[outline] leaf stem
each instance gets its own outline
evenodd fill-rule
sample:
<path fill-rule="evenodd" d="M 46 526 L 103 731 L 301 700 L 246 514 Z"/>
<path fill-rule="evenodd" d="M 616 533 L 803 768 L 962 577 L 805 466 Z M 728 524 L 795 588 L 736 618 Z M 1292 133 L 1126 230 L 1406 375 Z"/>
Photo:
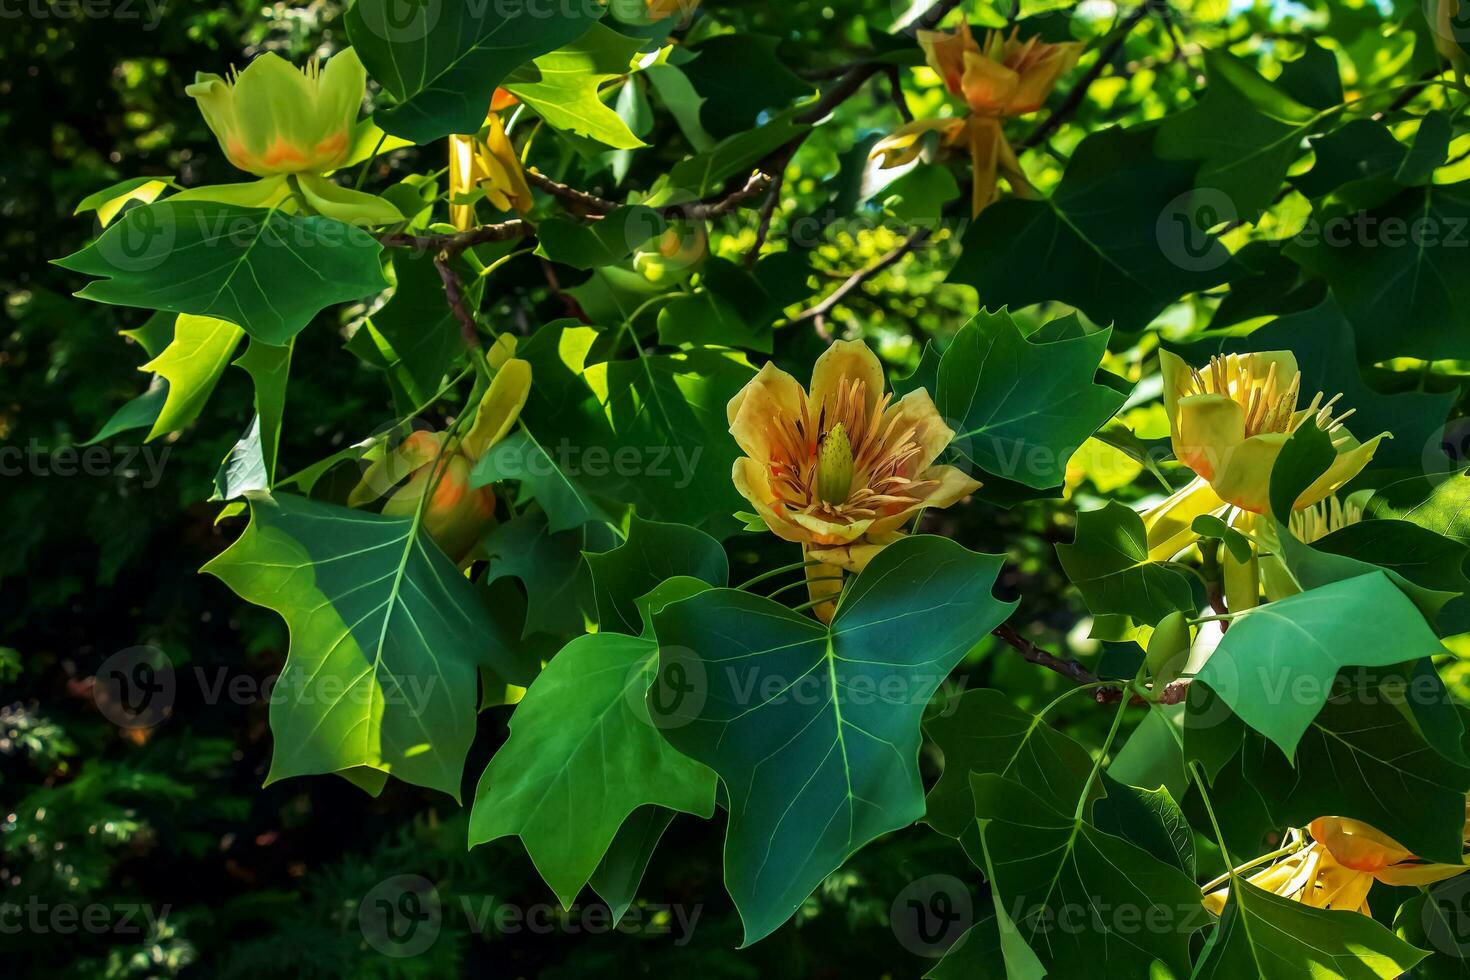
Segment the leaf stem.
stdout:
<path fill-rule="evenodd" d="M 1080 820 L 1089 798 L 1092 786 L 1102 769 L 1103 764 L 1120 729 L 1125 714 L 1131 703 L 1131 699 L 1126 696 L 1120 698 L 1119 705 L 1106 738 L 1098 753 L 1088 777 L 1082 789 L 1073 820 Z M 1142 680 L 1145 672 L 1141 669 L 1132 683 L 1136 685 Z"/>
<path fill-rule="evenodd" d="M 809 559 L 779 567 L 757 575 L 738 585 L 734 588 L 743 591 L 748 590 L 751 586 L 784 573 L 806 568 L 821 563 L 819 559 Z"/>

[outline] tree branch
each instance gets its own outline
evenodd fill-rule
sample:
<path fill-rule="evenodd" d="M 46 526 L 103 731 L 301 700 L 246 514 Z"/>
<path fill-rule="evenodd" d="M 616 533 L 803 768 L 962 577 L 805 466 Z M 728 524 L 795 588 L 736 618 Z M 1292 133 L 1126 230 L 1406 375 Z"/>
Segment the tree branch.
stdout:
<path fill-rule="evenodd" d="M 1079 684 L 1095 683 L 1099 679 L 1078 662 L 1056 656 L 1024 637 L 1013 627 L 1008 624 L 1003 624 L 992 631 L 993 635 L 1005 642 L 1019 652 L 1027 661 L 1044 667 L 1065 676 Z"/>
<path fill-rule="evenodd" d="M 378 236 L 379 242 L 386 247 L 402 247 L 445 253 L 450 259 L 475 245 L 507 240 L 534 235 L 535 227 L 523 219 L 513 219 L 502 223 L 478 226 L 463 232 L 425 235 L 414 235 L 400 232 L 386 233 Z"/>
<path fill-rule="evenodd" d="M 794 324 L 811 319 L 820 335 L 829 336 L 824 325 L 827 315 L 848 296 L 867 281 L 898 262 L 902 257 L 929 239 L 932 233 L 931 228 L 920 228 L 912 233 L 899 245 L 868 266 L 851 275 L 831 293 L 821 301 L 793 317 L 790 323 Z"/>

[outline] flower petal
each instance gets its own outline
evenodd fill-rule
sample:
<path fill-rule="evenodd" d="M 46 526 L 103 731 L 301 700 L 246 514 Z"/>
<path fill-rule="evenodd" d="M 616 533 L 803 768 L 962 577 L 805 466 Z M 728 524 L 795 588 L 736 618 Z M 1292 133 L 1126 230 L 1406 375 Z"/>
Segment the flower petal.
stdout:
<path fill-rule="evenodd" d="M 1309 486 L 1298 498 L 1294 505 L 1296 511 L 1312 505 L 1322 500 L 1359 474 L 1373 457 L 1381 440 L 1392 437 L 1391 433 L 1386 432 L 1372 438 L 1366 443 L 1360 444 L 1342 429 L 1336 435 L 1339 450 L 1337 456 L 1327 471 Z"/>
<path fill-rule="evenodd" d="M 531 365 L 526 361 L 511 357 L 503 363 L 480 401 L 472 428 L 465 436 L 462 443 L 463 450 L 471 460 L 477 460 L 491 447 L 501 440 L 515 423 L 528 398 L 532 379 Z"/>
<path fill-rule="evenodd" d="M 1166 561 L 1195 542 L 1199 537 L 1192 529 L 1193 519 L 1206 514 L 1223 514 L 1228 507 L 1204 478 L 1198 477 L 1141 515 L 1147 534 L 1148 556 L 1151 561 Z"/>
<path fill-rule="evenodd" d="M 785 507 L 779 512 L 773 507 L 774 495 L 771 490 L 766 470 L 763 465 L 749 458 L 742 457 L 735 460 L 732 470 L 732 481 L 736 490 L 752 505 L 773 533 L 784 540 L 803 543 L 810 539 L 810 533 L 791 522 L 784 514 Z"/>
<path fill-rule="evenodd" d="M 1242 441 L 1224 454 L 1211 482 L 1219 496 L 1229 503 L 1255 514 L 1264 514 L 1269 511 L 1271 475 L 1275 462 L 1289 437 L 1286 433 L 1263 433 Z"/>
<path fill-rule="evenodd" d="M 1176 457 L 1197 474 L 1213 481 L 1239 444 L 1245 440 L 1245 412 L 1240 404 L 1226 395 L 1214 394 L 1189 395 L 1177 401 L 1177 414 L 1172 417 L 1174 421 L 1173 447 Z"/>
<path fill-rule="evenodd" d="M 791 375 L 769 362 L 726 404 L 729 430 L 742 450 L 749 456 L 763 464 L 770 460 L 770 431 L 777 418 L 800 418 L 804 394 L 800 385 Z"/>
<path fill-rule="evenodd" d="M 866 408 L 869 413 L 876 406 L 884 391 L 885 379 L 883 367 L 876 355 L 861 341 L 836 341 L 815 361 L 809 393 L 814 409 L 836 398 L 840 390 L 840 383 L 849 378 L 855 378 L 864 383 L 867 401 Z"/>

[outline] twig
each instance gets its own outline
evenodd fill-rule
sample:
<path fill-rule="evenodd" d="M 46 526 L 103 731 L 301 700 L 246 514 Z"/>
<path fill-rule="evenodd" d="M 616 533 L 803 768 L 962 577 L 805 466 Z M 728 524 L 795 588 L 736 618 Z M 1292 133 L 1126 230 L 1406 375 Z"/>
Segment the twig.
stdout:
<path fill-rule="evenodd" d="M 442 252 L 451 258 L 476 245 L 499 241 L 506 241 L 535 234 L 535 227 L 522 219 L 513 219 L 502 223 L 478 226 L 463 232 L 426 235 L 415 235 L 398 232 L 387 233 L 377 236 L 380 243 L 386 247 L 404 247 L 427 251 Z"/>
<path fill-rule="evenodd" d="M 784 178 L 784 169 L 775 176 L 770 191 L 760 211 L 755 241 L 744 257 L 745 265 L 753 268 L 769 235 L 775 210 L 779 205 Z"/>
<path fill-rule="evenodd" d="M 994 635 L 1018 651 L 1027 661 L 1044 667 L 1065 676 L 1079 684 L 1097 683 L 1098 678 L 1078 662 L 1056 656 L 1023 636 L 1013 627 L 1008 624 L 1004 624 L 991 631 Z"/>
<path fill-rule="evenodd" d="M 825 322 L 830 312 L 848 296 L 870 279 L 896 263 L 905 255 L 926 241 L 932 234 L 931 228 L 920 228 L 912 233 L 899 245 L 868 266 L 851 275 L 829 295 L 813 306 L 796 315 L 789 321 L 793 324 L 811 319 L 819 334 L 828 337 Z"/>
<path fill-rule="evenodd" d="M 1422 73 L 1419 82 L 1403 90 L 1385 109 L 1373 114 L 1370 118 L 1375 121 L 1380 121 L 1390 114 L 1403 108 L 1428 87 L 1430 81 L 1439 76 L 1443 69 L 1437 66 Z"/>
<path fill-rule="evenodd" d="M 885 70 L 890 83 L 892 99 L 901 117 L 906 124 L 912 122 L 914 117 L 908 106 L 902 88 L 901 77 L 897 65 L 888 65 Z"/>
<path fill-rule="evenodd" d="M 527 168 L 524 173 L 528 183 L 567 203 L 574 205 L 582 211 L 598 215 L 606 214 L 616 209 L 619 205 L 615 202 L 575 188 L 550 178 L 535 168 Z"/>
<path fill-rule="evenodd" d="M 1130 32 L 1155 6 L 1154 0 L 1145 0 L 1129 14 L 1119 26 L 1112 41 L 1100 52 L 1095 62 L 1078 82 L 1072 86 L 1062 104 L 1020 142 L 1018 149 L 1027 149 L 1043 142 L 1080 108 L 1091 86 L 1118 54 Z"/>
<path fill-rule="evenodd" d="M 459 323 L 462 338 L 470 351 L 477 351 L 480 346 L 478 330 L 473 314 L 467 306 L 458 278 L 451 265 L 451 259 L 447 252 L 441 251 L 434 259 L 434 265 L 440 276 L 450 308 Z"/>

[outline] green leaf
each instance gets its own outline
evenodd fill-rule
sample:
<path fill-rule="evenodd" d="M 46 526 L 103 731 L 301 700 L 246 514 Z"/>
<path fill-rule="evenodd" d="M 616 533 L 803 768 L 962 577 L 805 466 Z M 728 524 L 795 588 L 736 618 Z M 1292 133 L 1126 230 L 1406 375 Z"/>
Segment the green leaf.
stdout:
<path fill-rule="evenodd" d="M 1400 519 L 1446 537 L 1470 544 L 1470 471 L 1454 473 L 1435 473 L 1403 479 L 1380 488 L 1368 502 L 1366 510 L 1372 516 Z"/>
<path fill-rule="evenodd" d="M 1125 784 L 1105 772 L 1101 778 L 1106 795 L 1093 806 L 1092 820 L 1097 829 L 1133 843 L 1162 862 L 1173 866 L 1190 877 L 1195 876 L 1195 850 L 1192 830 L 1183 812 L 1168 789 L 1162 786 L 1152 789 Z"/>
<path fill-rule="evenodd" d="M 181 315 L 177 318 L 173 339 L 160 355 L 142 366 L 141 370 L 154 372 L 168 382 L 166 400 L 149 433 L 148 440 L 182 429 L 194 421 L 202 411 L 239 344 L 243 331 L 232 322 L 201 316 Z"/>
<path fill-rule="evenodd" d="M 1218 927 L 1207 943 L 1194 980 L 1233 980 L 1240 977 L 1258 977 L 1262 980 L 1297 980 L 1304 977 L 1329 977 L 1347 980 L 1394 980 L 1424 958 L 1425 952 L 1405 943 L 1371 918 L 1352 911 L 1320 909 L 1268 893 L 1240 877 L 1235 879 Z"/>
<path fill-rule="evenodd" d="M 268 489 L 274 482 L 294 339 L 281 347 L 269 345 L 252 338 L 247 345 L 246 350 L 234 363 L 251 377 L 254 388 L 255 429 L 260 452 L 262 473 L 265 483 L 260 487 L 250 489 Z"/>
<path fill-rule="evenodd" d="M 636 205 L 617 209 L 591 225 L 567 218 L 555 217 L 542 222 L 537 231 L 539 242 L 536 254 L 577 269 L 586 270 L 622 262 L 635 250 L 663 232 L 668 224 L 657 212 L 645 206 Z"/>
<path fill-rule="evenodd" d="M 504 81 L 503 86 L 537 112 L 549 127 L 577 134 L 614 148 L 631 149 L 645 146 L 616 112 L 603 103 L 598 90 L 608 81 L 629 74 L 632 62 L 642 46 L 641 41 L 620 34 L 600 24 L 593 24 L 587 32 L 575 40 L 518 68 Z"/>
<path fill-rule="evenodd" d="M 921 535 L 904 538 L 884 549 L 848 587 L 829 628 L 765 598 L 730 589 L 716 589 L 667 606 L 653 618 L 661 647 L 659 680 L 650 694 L 651 710 L 675 748 L 715 769 L 728 791 L 731 813 L 725 848 L 725 882 L 742 917 L 747 945 L 769 934 L 785 922 L 822 880 L 872 839 L 912 823 L 925 813 L 918 763 L 920 717 L 935 690 L 975 641 L 1004 620 L 1014 606 L 990 595 L 1003 559 L 973 553 L 946 539 Z"/>
<path fill-rule="evenodd" d="M 1158 129 L 1157 152 L 1166 159 L 1203 161 L 1196 177 L 1196 186 L 1223 195 L 1233 206 L 1236 214 L 1224 216 L 1252 221 L 1272 202 L 1292 161 L 1298 156 L 1303 139 L 1326 115 L 1296 101 L 1278 85 L 1266 80 L 1241 60 L 1223 51 L 1207 51 L 1204 56 L 1210 83 L 1198 104 L 1182 113 L 1167 118 Z"/>
<path fill-rule="evenodd" d="M 1051 806 L 1024 785 L 989 774 L 970 777 L 986 855 L 995 872 L 990 881 L 997 906 L 1020 912 L 1012 915 L 1018 933 L 1054 977 L 1148 977 L 1152 961 L 1159 960 L 1178 977 L 1188 973 L 1190 933 L 1208 921 L 1196 884 L 1177 869 L 1133 845 Z"/>
<path fill-rule="evenodd" d="M 619 829 L 602 860 L 592 875 L 589 884 L 610 908 L 614 926 L 620 922 L 635 899 L 638 887 L 659 841 L 675 815 L 674 811 L 656 805 L 645 805 L 635 810 Z"/>
<path fill-rule="evenodd" d="M 1373 210 L 1350 216 L 1331 214 L 1321 219 L 1322 235 L 1299 235 L 1286 248 L 1286 255 L 1325 280 L 1357 333 L 1357 356 L 1364 364 L 1404 356 L 1428 359 L 1462 359 L 1470 357 L 1470 335 L 1464 317 L 1470 306 L 1470 282 L 1460 271 L 1470 225 L 1470 182 L 1410 188 Z"/>
<path fill-rule="evenodd" d="M 1218 694 L 1247 725 L 1274 741 L 1288 757 L 1294 756 L 1298 742 L 1331 693 L 1332 682 L 1341 668 L 1352 666 L 1385 666 L 1442 651 L 1441 643 L 1412 602 L 1380 571 L 1315 588 L 1238 614 L 1196 677 Z"/>
<path fill-rule="evenodd" d="M 1206 229 L 1231 215 L 1206 218 L 1217 211 L 1210 197 L 1192 192 L 1194 163 L 1164 160 L 1153 153 L 1154 130 L 1143 126 L 1128 130 L 1114 128 L 1091 134 L 1078 146 L 1052 196 L 1043 200 L 1005 199 L 987 208 L 963 235 L 963 252 L 947 280 L 976 287 L 982 307 L 1016 309 L 1047 301 L 1060 301 L 1078 308 L 1094 321 L 1126 332 L 1141 329 L 1184 294 L 1214 286 L 1230 273 L 1230 255 Z"/>
<path fill-rule="evenodd" d="M 532 364 L 535 382 L 520 419 L 556 464 L 556 469 L 609 500 L 636 505 L 641 516 L 670 522 L 698 524 L 717 519 L 725 525 L 743 502 L 729 479 L 738 448 L 729 436 L 725 408 L 729 400 L 755 373 L 743 356 L 710 347 L 653 356 L 640 351 L 632 358 L 587 365 L 586 358 L 600 333 L 569 321 L 558 321 L 539 328 L 517 354 Z"/>
<path fill-rule="evenodd" d="M 696 152 L 704 152 L 713 147 L 716 141 L 704 128 L 701 121 L 701 108 L 705 100 L 695 90 L 687 75 L 677 66 L 666 64 L 656 64 L 648 67 L 644 73 L 659 100 L 674 118 L 686 140 Z"/>
<path fill-rule="evenodd" d="M 173 177 L 155 177 L 141 176 L 126 179 L 92 193 L 81 200 L 73 211 L 74 215 L 96 210 L 99 222 L 104 228 L 119 214 L 128 202 L 137 201 L 146 204 L 152 203 L 167 188 L 177 186 Z"/>
<path fill-rule="evenodd" d="M 1195 607 L 1190 582 L 1179 572 L 1149 559 L 1146 531 L 1141 517 L 1125 505 L 1112 501 L 1100 509 L 1078 513 L 1074 544 L 1056 544 L 1057 553 L 1067 577 L 1080 590 L 1089 610 L 1095 614 L 1120 613 L 1152 625 L 1173 611 L 1192 612 Z"/>
<path fill-rule="evenodd" d="M 1394 930 L 1398 937 L 1413 945 L 1430 951 L 1430 956 L 1418 964 L 1413 974 L 1416 980 L 1467 980 L 1470 976 L 1470 940 L 1466 933 L 1464 910 L 1466 887 L 1470 880 L 1461 876 L 1432 886 L 1406 900 L 1397 910 L 1393 918 Z"/>
<path fill-rule="evenodd" d="M 924 974 L 923 980 L 1009 980 L 1005 966 L 1004 956 L 996 913 L 992 911 L 980 918 L 945 952 L 943 958 Z M 1043 971 L 1034 975 L 1037 980 L 1045 975 Z"/>
<path fill-rule="evenodd" d="M 713 36 L 691 48 L 695 57 L 683 66 L 683 71 L 704 101 L 702 118 L 707 130 L 720 138 L 756 127 L 763 113 L 782 110 L 795 100 L 813 96 L 813 86 L 794 74 L 776 51 L 780 42 L 778 38 L 741 32 Z"/>
<path fill-rule="evenodd" d="M 1247 537 L 1239 531 L 1231 527 L 1219 517 L 1209 514 L 1197 516 L 1191 523 L 1191 530 L 1202 537 L 1223 541 L 1233 559 L 1243 564 L 1250 560 L 1255 550 Z"/>
<path fill-rule="evenodd" d="M 528 491 L 545 512 L 550 530 L 555 533 L 577 528 L 591 521 L 618 524 L 622 507 L 598 498 L 586 484 L 597 485 L 597 480 L 584 481 L 559 465 L 524 427 L 495 445 L 478 460 L 471 474 L 472 485 L 481 486 L 508 479 L 519 481 L 524 492 Z"/>
<path fill-rule="evenodd" d="M 447 3 L 424 1 L 408 5 L 394 0 L 359 0 L 344 15 L 348 37 L 368 71 L 399 104 L 376 111 L 373 119 L 388 133 L 422 144 L 452 133 L 476 133 L 485 121 L 493 91 L 523 64 L 573 42 L 588 31 L 605 12 L 598 4 L 579 4 L 546 16 L 549 11 L 527 4 Z"/>
<path fill-rule="evenodd" d="M 1092 755 L 1072 738 L 1056 730 L 1044 720 L 1018 708 L 1003 691 L 984 689 L 964 693 L 952 710 L 926 720 L 923 727 L 944 754 L 944 770 L 926 798 L 926 822 L 943 834 L 957 838 L 974 827 L 974 810 L 969 778 L 971 773 L 991 773 L 1026 785 L 1057 809 L 1074 807 L 1093 768 Z"/>
<path fill-rule="evenodd" d="M 289 216 L 279 211 L 204 202 L 168 201 L 131 209 L 89 246 L 55 263 L 65 269 L 99 277 L 75 294 L 102 303 L 170 311 L 229 320 L 263 343 L 282 346 L 327 305 L 364 297 L 387 286 L 379 263 L 380 243 L 366 231 L 329 218 Z"/>
<path fill-rule="evenodd" d="M 123 432 L 141 428 L 153 428 L 166 403 L 169 387 L 167 380 L 156 375 L 146 391 L 118 408 L 91 439 L 79 444 L 83 446 L 94 445 Z"/>
<path fill-rule="evenodd" d="M 730 177 L 752 171 L 756 164 L 773 151 L 805 132 L 810 126 L 793 120 L 790 114 L 777 116 L 757 128 L 725 138 L 710 148 L 675 165 L 668 174 L 669 190 L 659 199 L 659 203 L 688 196 L 703 198 L 719 192 Z"/>
<path fill-rule="evenodd" d="M 728 580 L 728 559 L 720 543 L 702 531 L 681 524 L 669 524 L 646 520 L 634 514 L 630 522 L 626 541 L 612 551 L 584 555 L 593 579 L 599 629 L 636 634 L 641 632 L 643 624 L 637 601 L 667 579 L 681 576 L 699 579 L 714 587 L 724 586 Z"/>
<path fill-rule="evenodd" d="M 1092 382 L 1111 336 L 1108 330 L 1038 343 L 1025 337 L 1006 311 L 994 314 L 980 312 L 963 327 L 941 357 L 934 400 L 938 411 L 956 432 L 953 448 L 984 472 L 1039 490 L 1062 485 L 1070 456 L 1123 405 L 1125 395 L 1108 386 Z"/>
<path fill-rule="evenodd" d="M 409 517 L 389 518 L 286 495 L 248 494 L 252 519 L 242 537 L 204 567 L 247 601 L 275 610 L 287 621 L 292 645 L 270 704 L 270 721 L 276 747 L 267 781 L 365 767 L 459 797 L 463 765 L 475 729 L 477 668 L 483 663 L 517 684 L 531 679 L 512 654 L 514 641 L 498 630 L 470 584 Z"/>
<path fill-rule="evenodd" d="M 392 296 L 366 320 L 347 346 L 360 354 L 366 354 L 358 345 L 371 345 L 370 362 L 379 364 L 402 392 L 408 408 L 426 403 L 438 392 L 448 372 L 464 352 L 464 343 L 457 320 L 446 302 L 443 282 L 430 254 L 415 254 L 406 250 L 396 253 L 393 260 L 396 282 Z M 467 302 L 477 303 L 479 282 L 467 288 Z"/>
<path fill-rule="evenodd" d="M 786 307 L 808 295 L 809 255 L 800 251 L 787 251 L 765 256 L 751 269 L 717 256 L 710 257 L 701 270 L 700 288 L 693 293 L 675 296 L 660 309 L 658 320 L 659 341 L 664 344 L 699 346 L 706 345 L 736 347 L 768 353 L 772 352 L 772 326 Z"/>
<path fill-rule="evenodd" d="M 484 549 L 489 561 L 486 585 L 511 575 L 521 580 L 527 595 L 527 606 L 522 636 L 527 637 L 540 632 L 564 639 L 584 632 L 595 611 L 590 578 L 582 553 L 587 541 L 581 528 L 553 534 L 543 513 L 529 512 L 499 525 L 485 538 Z"/>
<path fill-rule="evenodd" d="M 658 660 L 658 643 L 651 637 L 596 632 L 571 641 L 550 662 L 532 684 L 510 719 L 510 737 L 489 763 L 479 783 L 470 822 L 470 846 L 513 834 L 520 836 L 537 869 L 567 908 L 601 864 L 622 825 L 641 807 L 652 804 L 709 818 L 714 810 L 715 773 L 669 746 L 649 715 L 645 700 Z"/>
<path fill-rule="evenodd" d="M 1331 814 L 1363 820 L 1429 861 L 1455 863 L 1461 861 L 1467 790 L 1470 786 L 1470 768 L 1454 763 L 1432 747 L 1407 713 L 1382 694 L 1351 691 L 1329 700 L 1298 744 L 1295 767 L 1260 736 L 1248 735 L 1244 755 L 1244 779 L 1262 798 L 1276 826 L 1301 826 L 1321 815 Z"/>

